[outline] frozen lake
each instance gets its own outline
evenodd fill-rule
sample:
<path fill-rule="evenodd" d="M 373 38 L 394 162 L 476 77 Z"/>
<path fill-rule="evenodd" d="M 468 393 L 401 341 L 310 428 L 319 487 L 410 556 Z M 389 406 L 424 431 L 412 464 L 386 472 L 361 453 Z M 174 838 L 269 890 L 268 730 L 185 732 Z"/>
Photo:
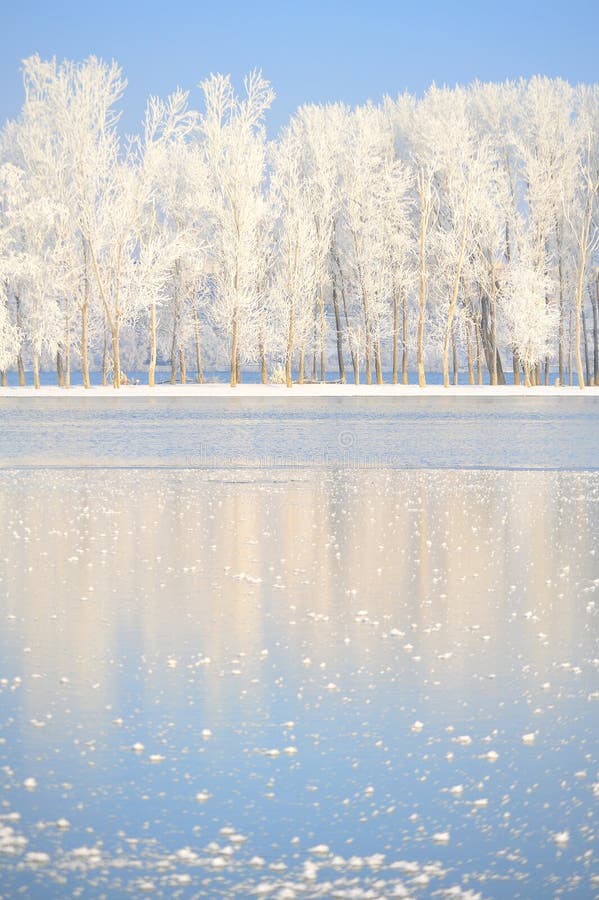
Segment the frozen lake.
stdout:
<path fill-rule="evenodd" d="M 599 893 L 599 866 L 596 859 L 598 661 L 597 637 L 599 486 L 597 401 L 309 401 L 122 401 L 0 401 L 0 593 L 0 897 L 112 896 L 325 898 L 450 897 L 591 898 Z"/>
<path fill-rule="evenodd" d="M 593 469 L 599 466 L 599 397 L 440 398 L 436 397 L 311 399 L 294 396 L 288 399 L 208 398 L 133 398 L 128 395 L 111 398 L 0 398 L 0 466 L 150 466 L 196 468 L 232 466 L 279 467 L 346 465 L 400 468 Z"/>

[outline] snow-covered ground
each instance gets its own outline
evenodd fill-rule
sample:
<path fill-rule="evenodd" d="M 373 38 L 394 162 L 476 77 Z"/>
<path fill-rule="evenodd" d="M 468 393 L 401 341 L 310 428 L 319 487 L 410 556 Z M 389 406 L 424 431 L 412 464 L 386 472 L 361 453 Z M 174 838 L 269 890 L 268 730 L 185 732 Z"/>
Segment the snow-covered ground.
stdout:
<path fill-rule="evenodd" d="M 14 398 L 49 397 L 55 398 L 90 397 L 111 397 L 176 396 L 209 398 L 236 397 L 300 398 L 305 397 L 422 397 L 439 396 L 468 397 L 536 397 L 542 396 L 599 398 L 599 386 L 581 388 L 565 386 L 544 386 L 530 387 L 510 385 L 492 387 L 488 385 L 478 386 L 461 385 L 445 388 L 441 385 L 427 385 L 424 389 L 414 385 L 361 385 L 335 383 L 295 384 L 290 389 L 283 385 L 241 384 L 234 388 L 222 383 L 202 384 L 162 384 L 151 387 L 144 385 L 126 385 L 117 390 L 112 387 L 93 386 L 88 389 L 78 386 L 67 389 L 44 386 L 37 390 L 30 386 L 0 388 L 0 397 Z"/>

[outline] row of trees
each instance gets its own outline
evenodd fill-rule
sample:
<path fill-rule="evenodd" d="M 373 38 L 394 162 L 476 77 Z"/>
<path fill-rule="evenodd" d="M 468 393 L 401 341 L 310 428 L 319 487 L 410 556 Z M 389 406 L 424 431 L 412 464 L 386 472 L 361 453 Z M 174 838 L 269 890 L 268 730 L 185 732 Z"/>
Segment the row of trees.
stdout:
<path fill-rule="evenodd" d="M 0 374 L 16 365 L 22 383 L 29 363 L 37 387 L 41 364 L 56 364 L 60 383 L 69 386 L 72 366 L 80 367 L 86 387 L 94 365 L 118 387 L 124 379 L 123 367 L 146 368 L 152 385 L 158 362 L 170 361 L 172 379 L 203 378 L 203 358 L 212 366 L 228 356 L 231 386 L 240 382 L 242 365 L 259 362 L 262 378 L 323 380 L 333 367 L 337 378 L 383 382 L 384 372 L 407 384 L 409 368 L 416 366 L 420 385 L 426 384 L 425 368 L 441 364 L 446 386 L 465 365 L 470 383 L 481 382 L 486 368 L 491 384 L 503 383 L 508 365 L 517 383 L 547 382 L 553 364 L 562 384 L 576 371 L 579 385 L 599 382 L 599 203 L 599 89 L 550 79 L 430 89 L 421 100 L 406 94 L 353 109 L 341 104 L 301 107 L 275 142 L 267 141 L 264 122 L 275 94 L 259 73 L 250 73 L 239 96 L 226 76 L 212 75 L 201 84 L 203 111 L 191 110 L 185 92 L 149 100 L 140 135 L 122 139 L 116 111 L 126 85 L 119 67 L 91 58 L 82 63 L 45 61 L 36 56 L 23 61 L 25 101 L 19 118 L 4 125 L 0 145 Z"/>

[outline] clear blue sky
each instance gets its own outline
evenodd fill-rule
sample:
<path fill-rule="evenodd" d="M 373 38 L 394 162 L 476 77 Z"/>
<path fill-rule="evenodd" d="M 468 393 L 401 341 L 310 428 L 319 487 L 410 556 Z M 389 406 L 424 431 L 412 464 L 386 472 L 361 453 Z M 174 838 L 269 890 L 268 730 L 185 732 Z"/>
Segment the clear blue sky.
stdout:
<path fill-rule="evenodd" d="M 138 2 L 106 0 L 91 4 L 85 0 L 10 0 L 10 13 L 5 6 L 0 34 L 0 120 L 17 115 L 22 99 L 20 60 L 36 51 L 43 57 L 82 59 L 91 54 L 120 62 L 129 83 L 125 98 L 123 124 L 128 132 L 136 131 L 149 93 L 164 95 L 178 86 L 191 90 L 192 103 L 200 105 L 197 83 L 212 71 L 230 72 L 239 84 L 247 70 L 258 66 L 272 82 L 278 96 L 270 116 L 269 131 L 273 135 L 300 103 L 342 100 L 354 104 L 407 90 L 420 95 L 432 81 L 452 85 L 475 80 L 501 80 L 539 74 L 563 77 L 573 82 L 599 80 L 599 3 L 576 0 L 555 4 L 550 0 L 501 0 L 454 3 L 374 0 L 369 3 L 335 0 L 285 2 L 222 0 L 169 0 Z"/>

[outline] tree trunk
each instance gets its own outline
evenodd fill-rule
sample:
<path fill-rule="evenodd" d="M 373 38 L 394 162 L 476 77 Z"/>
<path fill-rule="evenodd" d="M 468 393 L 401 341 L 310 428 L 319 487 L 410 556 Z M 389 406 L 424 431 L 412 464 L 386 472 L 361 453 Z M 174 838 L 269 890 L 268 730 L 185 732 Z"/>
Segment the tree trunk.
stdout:
<path fill-rule="evenodd" d="M 81 356 L 82 378 L 84 388 L 89 389 L 91 385 L 90 381 L 88 347 L 88 303 L 86 300 L 81 307 Z"/>
<path fill-rule="evenodd" d="M 262 335 L 259 342 L 259 350 L 261 370 L 261 384 L 268 384 L 268 375 L 264 345 L 264 340 Z"/>
<path fill-rule="evenodd" d="M 108 350 L 107 329 L 106 322 L 104 319 L 103 330 L 103 342 L 102 365 L 102 386 L 107 386 L 108 376 Z"/>
<path fill-rule="evenodd" d="M 298 379 L 298 384 L 303 384 L 305 375 L 305 339 L 302 343 L 300 350 L 299 364 Z"/>
<path fill-rule="evenodd" d="M 20 388 L 26 385 L 25 371 L 24 366 L 21 348 L 22 336 L 22 327 L 21 304 L 20 296 L 15 296 L 16 316 L 16 324 L 19 337 L 19 350 L 17 356 L 18 380 Z"/>
<path fill-rule="evenodd" d="M 322 288 L 319 293 L 320 330 L 320 381 L 324 383 L 326 380 L 326 362 L 325 358 L 326 354 L 326 349 L 325 345 L 326 341 L 325 312 L 324 297 L 323 297 Z"/>
<path fill-rule="evenodd" d="M 230 387 L 237 387 L 237 367 L 238 345 L 238 327 L 236 309 L 233 314 L 232 323 L 232 337 L 231 346 L 230 369 Z"/>
<path fill-rule="evenodd" d="M 120 321 L 118 315 L 116 315 L 111 328 L 113 367 L 113 386 L 116 390 L 121 387 L 120 347 Z"/>
<path fill-rule="evenodd" d="M 179 349 L 179 360 L 180 382 L 182 384 L 186 384 L 187 380 L 186 365 L 186 358 L 184 346 Z"/>
<path fill-rule="evenodd" d="M 475 382 L 474 377 L 474 372 L 472 352 L 472 334 L 471 336 L 472 323 L 469 317 L 466 322 L 466 342 L 467 356 L 468 378 L 469 385 L 473 386 Z"/>
<path fill-rule="evenodd" d="M 584 277 L 589 246 L 589 238 L 595 198 L 598 183 L 591 182 L 590 172 L 587 176 L 587 201 L 585 213 L 578 242 L 579 246 L 579 253 L 575 307 L 576 311 L 575 328 L 575 350 L 578 385 L 581 391 L 584 387 L 584 382 L 581 351 L 581 328 L 583 300 Z M 590 137 L 589 139 L 589 158 L 590 156 Z"/>
<path fill-rule="evenodd" d="M 568 382 L 569 386 L 573 386 L 573 347 L 572 324 L 572 312 L 571 309 L 569 314 L 568 333 Z"/>
<path fill-rule="evenodd" d="M 599 272 L 596 279 L 596 293 L 594 298 L 591 298 L 591 303 L 593 319 L 593 383 L 599 386 L 599 302 Z"/>
<path fill-rule="evenodd" d="M 476 358 L 477 380 L 477 385 L 482 385 L 483 383 L 482 363 L 481 354 L 481 343 L 480 326 L 477 320 L 474 324 L 475 331 L 476 347 Z"/>
<path fill-rule="evenodd" d="M 71 317 L 70 302 L 67 298 L 66 303 L 65 326 L 65 354 L 64 383 L 64 387 L 69 390 L 71 386 L 71 330 L 70 321 Z"/>
<path fill-rule="evenodd" d="M 382 363 L 381 358 L 381 354 L 380 339 L 377 337 L 375 340 L 375 345 L 374 349 L 375 353 L 375 365 L 376 381 L 378 385 L 383 384 Z"/>
<path fill-rule="evenodd" d="M 564 297 L 563 274 L 561 252 L 558 244 L 558 265 L 559 287 L 559 317 L 558 340 L 558 375 L 560 385 L 564 383 Z"/>
<path fill-rule="evenodd" d="M 82 237 L 83 250 L 84 270 L 83 298 L 80 310 L 81 314 L 81 364 L 83 385 L 85 389 L 89 389 L 91 385 L 89 372 L 88 329 L 89 299 L 89 271 L 88 248 L 86 240 Z"/>
<path fill-rule="evenodd" d="M 346 381 L 345 367 L 343 353 L 343 339 L 342 324 L 335 282 L 333 280 L 332 293 L 332 298 L 336 327 L 336 339 L 339 375 L 339 381 L 344 384 Z"/>
<path fill-rule="evenodd" d="M 417 356 L 418 382 L 420 387 L 426 386 L 426 379 L 424 367 L 424 330 L 426 307 L 426 287 L 427 283 L 426 270 L 426 237 L 431 209 L 430 186 L 430 179 L 427 183 L 423 169 L 420 169 L 418 176 L 418 191 L 420 199 L 420 228 L 419 251 L 419 312 L 417 334 Z"/>
<path fill-rule="evenodd" d="M 194 338 L 196 361 L 196 383 L 201 384 L 204 382 L 201 348 L 201 338 L 199 318 L 197 310 L 194 302 L 193 307 L 194 329 Z"/>
<path fill-rule="evenodd" d="M 498 355 L 497 340 L 497 288 L 494 270 L 492 267 L 491 277 L 492 281 L 491 310 L 491 360 L 492 364 L 491 375 L 491 384 L 496 387 L 498 383 L 498 366 L 497 359 Z"/>
<path fill-rule="evenodd" d="M 492 301 L 488 294 L 481 291 L 480 296 L 481 313 L 480 332 L 485 359 L 489 375 L 489 381 L 492 385 L 495 372 L 495 383 L 503 386 L 506 382 L 496 339 L 493 335 L 492 312 Z"/>
<path fill-rule="evenodd" d="M 452 327 L 451 339 L 452 341 L 452 356 L 453 378 L 453 382 L 454 386 L 458 386 L 458 366 L 457 343 L 455 333 L 455 327 Z"/>
<path fill-rule="evenodd" d="M 586 317 L 584 307 L 581 309 L 583 336 L 585 361 L 586 381 L 587 386 L 591 386 L 590 371 L 590 366 L 589 353 L 587 339 L 587 334 Z"/>
<path fill-rule="evenodd" d="M 4 370 L 0 373 L 0 386 L 5 387 L 9 386 L 8 385 L 8 381 L 7 372 L 8 371 Z"/>
<path fill-rule="evenodd" d="M 65 385 L 64 369 L 62 355 L 60 351 L 61 350 L 57 350 L 56 359 L 57 379 L 57 383 L 58 387 L 64 387 Z"/>
<path fill-rule="evenodd" d="M 521 384 L 520 371 L 520 362 L 519 355 L 516 349 L 514 347 L 513 354 L 513 365 L 514 385 L 518 386 Z"/>
<path fill-rule="evenodd" d="M 345 325 L 349 345 L 355 384 L 359 384 L 359 362 L 357 352 L 352 340 L 346 296 L 344 285 L 343 272 L 338 258 L 335 254 L 335 259 L 339 272 L 340 285 Z"/>
<path fill-rule="evenodd" d="M 241 354 L 238 346 L 236 357 L 236 378 L 237 384 L 242 384 L 242 373 L 241 358 Z"/>
<path fill-rule="evenodd" d="M 34 352 L 33 357 L 33 364 L 34 386 L 35 390 L 40 388 L 40 382 L 39 359 L 39 354 L 36 352 Z"/>
<path fill-rule="evenodd" d="M 150 306 L 150 354 L 148 374 L 148 384 L 151 388 L 155 386 L 155 375 L 157 356 L 156 325 L 156 307 L 153 301 Z"/>
<path fill-rule="evenodd" d="M 402 298 L 402 384 L 407 385 L 409 381 L 408 370 L 408 328 L 407 305 L 407 297 L 404 291 Z"/>
<path fill-rule="evenodd" d="M 392 334 L 393 338 L 392 351 L 392 384 L 398 384 L 399 362 L 398 342 L 399 340 L 399 299 L 397 289 L 393 291 L 393 330 Z"/>
<path fill-rule="evenodd" d="M 170 360 L 171 364 L 170 383 L 173 386 L 176 382 L 178 365 L 177 342 L 177 334 L 178 330 L 177 313 L 175 313 L 173 324 L 173 328 L 171 344 L 171 349 Z"/>
<path fill-rule="evenodd" d="M 288 329 L 286 354 L 285 361 L 285 373 L 286 387 L 291 388 L 292 386 L 292 359 L 294 339 L 294 327 L 295 321 L 294 304 L 292 300 L 290 303 Z"/>

